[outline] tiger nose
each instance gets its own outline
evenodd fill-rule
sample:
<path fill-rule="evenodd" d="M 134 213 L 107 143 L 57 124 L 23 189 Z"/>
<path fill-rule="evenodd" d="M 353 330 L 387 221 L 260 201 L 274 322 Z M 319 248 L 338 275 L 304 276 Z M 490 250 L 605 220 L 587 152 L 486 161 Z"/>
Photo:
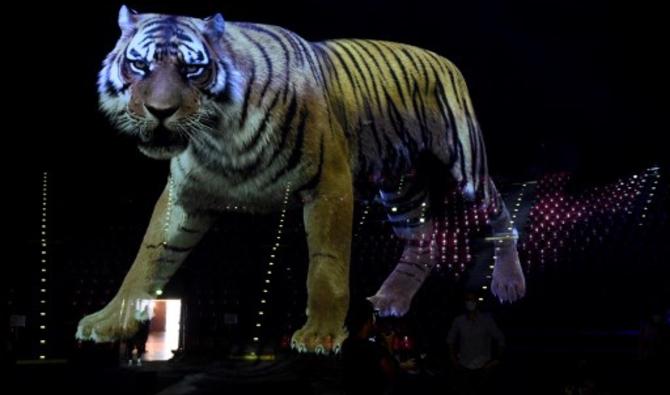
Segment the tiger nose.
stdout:
<path fill-rule="evenodd" d="M 157 108 L 149 105 L 145 105 L 146 110 L 158 119 L 158 120 L 162 121 L 168 118 L 178 111 L 179 106 L 175 106 L 166 108 Z"/>

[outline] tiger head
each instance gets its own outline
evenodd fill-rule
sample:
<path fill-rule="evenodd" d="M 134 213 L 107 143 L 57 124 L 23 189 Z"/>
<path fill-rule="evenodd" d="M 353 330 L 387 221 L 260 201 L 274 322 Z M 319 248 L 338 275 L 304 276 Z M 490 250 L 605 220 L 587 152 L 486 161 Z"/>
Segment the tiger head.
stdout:
<path fill-rule="evenodd" d="M 118 21 L 122 34 L 114 49 L 105 59 L 98 81 L 100 106 L 119 130 L 137 138 L 140 151 L 151 158 L 166 159 L 177 155 L 184 151 L 192 141 L 202 140 L 201 134 L 216 130 L 222 115 L 222 106 L 236 97 L 236 73 L 224 54 L 222 43 L 225 27 L 224 19 L 219 13 L 206 19 L 156 14 L 138 14 L 122 5 L 119 14 Z"/>

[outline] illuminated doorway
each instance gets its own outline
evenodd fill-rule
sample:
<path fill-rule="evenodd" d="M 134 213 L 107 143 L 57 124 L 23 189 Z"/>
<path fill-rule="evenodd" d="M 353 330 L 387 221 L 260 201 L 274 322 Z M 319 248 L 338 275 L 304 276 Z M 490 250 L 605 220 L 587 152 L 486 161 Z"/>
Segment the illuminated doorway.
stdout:
<path fill-rule="evenodd" d="M 143 360 L 148 361 L 165 361 L 173 358 L 173 351 L 179 349 L 181 310 L 181 300 L 173 299 L 167 300 L 154 300 L 150 301 L 153 314 L 151 321 Z"/>

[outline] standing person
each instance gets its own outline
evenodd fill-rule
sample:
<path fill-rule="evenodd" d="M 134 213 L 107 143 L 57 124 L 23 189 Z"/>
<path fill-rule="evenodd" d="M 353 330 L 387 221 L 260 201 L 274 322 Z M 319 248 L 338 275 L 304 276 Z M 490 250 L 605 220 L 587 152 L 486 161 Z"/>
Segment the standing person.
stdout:
<path fill-rule="evenodd" d="M 349 337 L 343 342 L 341 351 L 342 355 L 343 381 L 346 394 L 351 395 L 355 394 L 376 395 L 389 394 L 393 387 L 398 371 L 395 360 L 386 347 L 374 340 L 377 331 L 376 320 L 372 303 L 364 299 L 359 301 L 353 301 L 350 306 L 347 321 L 347 327 L 349 331 Z"/>
<path fill-rule="evenodd" d="M 667 378 L 667 374 L 670 364 L 670 326 L 668 322 L 667 312 L 657 307 L 643 324 L 640 330 L 638 355 L 642 393 L 653 393 L 654 389 L 661 388 L 662 384 Z"/>
<path fill-rule="evenodd" d="M 127 340 L 126 346 L 128 362 L 128 366 L 132 366 L 133 362 L 137 366 L 142 366 L 142 358 L 146 350 L 146 344 L 150 330 L 150 320 L 149 320 L 139 322 L 139 329 L 132 337 Z"/>
<path fill-rule="evenodd" d="M 478 395 L 487 393 L 492 370 L 499 365 L 499 359 L 504 349 L 505 343 L 505 338 L 490 314 L 480 312 L 478 308 L 478 300 L 476 294 L 468 292 L 464 297 L 466 313 L 457 316 L 454 320 L 447 337 L 451 360 L 456 369 L 457 386 L 460 395 Z M 497 345 L 497 356 L 494 357 L 493 341 Z"/>

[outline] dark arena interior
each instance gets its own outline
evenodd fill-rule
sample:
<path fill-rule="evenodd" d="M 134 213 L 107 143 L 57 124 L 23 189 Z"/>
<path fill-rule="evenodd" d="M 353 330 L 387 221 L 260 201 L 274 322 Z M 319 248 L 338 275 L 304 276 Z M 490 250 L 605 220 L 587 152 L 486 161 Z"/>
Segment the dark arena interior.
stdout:
<path fill-rule="evenodd" d="M 667 394 L 670 353 L 670 176 L 659 88 L 662 13 L 631 4 L 623 23 L 616 23 L 609 0 L 511 1 L 498 0 L 444 1 L 315 0 L 275 2 L 255 1 L 126 1 L 127 6 L 139 11 L 204 17 L 220 12 L 226 20 L 283 26 L 310 41 L 338 38 L 366 38 L 400 42 L 428 49 L 450 59 L 464 74 L 483 133 L 490 171 L 518 230 L 518 251 L 526 282 L 526 295 L 515 303 L 501 303 L 491 293 L 494 245 L 482 237 L 477 209 L 456 191 L 446 191 L 436 208 L 437 263 L 403 317 L 377 317 L 377 334 L 395 331 L 389 350 L 399 364 L 413 359 L 411 368 L 400 368 L 387 394 Z M 96 83 L 102 61 L 118 38 L 119 1 L 83 2 L 19 3 L 24 28 L 8 38 L 10 65 L 5 87 L 13 98 L 5 116 L 19 122 L 9 128 L 10 177 L 7 233 L 16 238 L 5 244 L 6 290 L 4 367 L 7 393 L 126 394 L 345 394 L 343 356 L 300 353 L 291 348 L 291 336 L 306 320 L 308 254 L 302 208 L 286 205 L 270 214 L 247 214 L 242 206 L 230 206 L 151 304 L 155 312 L 141 359 L 127 340 L 99 343 L 75 339 L 79 319 L 104 307 L 118 290 L 137 252 L 153 208 L 168 175 L 167 162 L 149 159 L 138 151 L 133 140 L 115 131 L 98 107 Z M 404 248 L 379 201 L 357 199 L 354 208 L 350 274 L 351 300 L 372 296 L 396 264 Z M 448 336 L 468 292 L 476 294 L 478 309 L 492 316 L 505 337 L 505 347 L 494 347 L 496 362 L 479 392 L 462 392 L 462 368 L 451 360 Z M 442 178 L 448 169 L 429 162 L 424 166 L 429 179 Z"/>

